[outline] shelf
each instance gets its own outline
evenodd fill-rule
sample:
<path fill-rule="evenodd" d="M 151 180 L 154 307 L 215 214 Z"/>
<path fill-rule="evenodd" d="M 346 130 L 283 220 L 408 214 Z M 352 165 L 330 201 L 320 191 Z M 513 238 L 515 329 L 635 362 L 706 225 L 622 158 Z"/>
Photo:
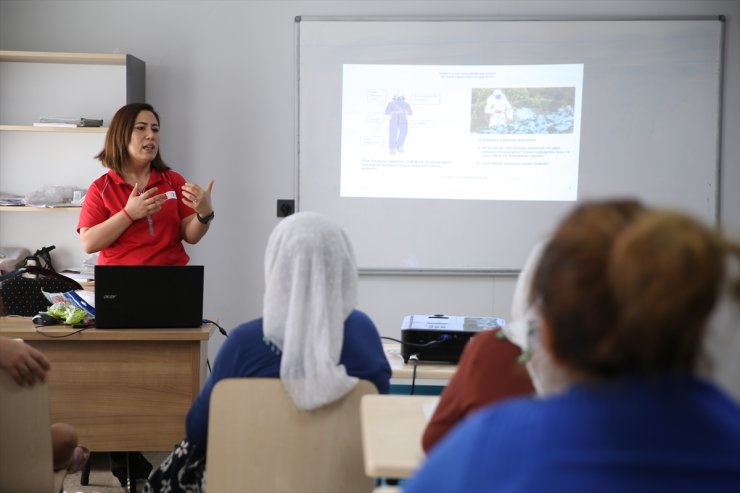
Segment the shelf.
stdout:
<path fill-rule="evenodd" d="M 63 52 L 46 52 L 14 51 L 0 50 L 0 61 L 19 62 L 46 63 L 84 64 L 105 65 L 126 65 L 128 55 L 124 54 L 77 53 Z"/>
<path fill-rule="evenodd" d="M 39 127 L 31 125 L 0 125 L 0 131 L 12 131 L 35 132 L 56 132 L 89 133 L 106 133 L 108 129 L 107 127 Z"/>
<path fill-rule="evenodd" d="M 42 207 L 20 206 L 4 206 L 0 206 L 0 211 L 13 212 L 72 212 L 79 213 L 81 206 L 57 207 Z"/>
<path fill-rule="evenodd" d="M 104 120 L 104 124 L 109 125 L 117 111 L 125 104 L 145 101 L 145 62 L 132 55 L 115 53 L 83 53 L 40 51 L 18 51 L 0 50 L 0 71 L 2 75 L 0 103 L 0 192 L 21 195 L 47 184 L 68 186 L 80 191 L 100 176 L 102 168 L 97 156 L 103 146 L 109 127 L 75 127 L 33 126 L 44 115 L 86 117 Z M 0 205 L 0 240 L 13 239 L 15 245 L 32 251 L 42 245 L 57 245 L 52 255 L 57 268 L 82 265 L 87 255 L 81 247 L 76 227 L 82 207 L 64 203 L 65 207 L 43 207 Z"/>
<path fill-rule="evenodd" d="M 141 60 L 132 55 L 127 54 L 85 53 L 63 52 L 23 51 L 0 50 L 0 62 L 12 62 L 36 64 L 56 64 L 114 66 L 120 66 L 125 67 L 126 75 L 125 74 L 126 88 L 125 101 L 128 103 L 145 101 L 145 63 Z"/>

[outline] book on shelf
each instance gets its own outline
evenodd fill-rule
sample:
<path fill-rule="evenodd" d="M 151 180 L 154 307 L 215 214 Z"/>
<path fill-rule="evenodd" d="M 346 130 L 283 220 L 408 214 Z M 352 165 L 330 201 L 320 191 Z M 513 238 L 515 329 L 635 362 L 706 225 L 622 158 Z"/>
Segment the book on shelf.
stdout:
<path fill-rule="evenodd" d="M 13 194 L 5 193 L 0 192 L 0 206 L 25 206 L 25 198 L 22 196 Z"/>
<path fill-rule="evenodd" d="M 22 198 L 17 199 L 9 198 L 4 198 L 0 197 L 0 206 L 25 206 L 25 200 Z"/>
<path fill-rule="evenodd" d="M 73 127 L 102 127 L 103 123 L 103 119 L 95 119 L 80 117 L 41 117 L 37 123 L 34 123 L 35 126 L 50 126 Z"/>
<path fill-rule="evenodd" d="M 34 122 L 33 125 L 35 127 L 50 127 L 73 128 L 78 128 L 78 125 L 77 125 L 73 123 L 64 123 L 58 122 L 60 123 L 44 122 Z"/>

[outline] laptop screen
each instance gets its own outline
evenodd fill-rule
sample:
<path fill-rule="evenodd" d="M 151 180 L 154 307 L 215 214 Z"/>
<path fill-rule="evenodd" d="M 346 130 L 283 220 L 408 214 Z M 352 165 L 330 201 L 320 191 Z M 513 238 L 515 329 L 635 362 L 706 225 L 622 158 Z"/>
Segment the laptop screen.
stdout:
<path fill-rule="evenodd" d="M 204 266 L 147 266 L 96 265 L 95 270 L 95 324 L 97 328 L 181 328 L 198 327 L 202 325 L 204 274 Z"/>

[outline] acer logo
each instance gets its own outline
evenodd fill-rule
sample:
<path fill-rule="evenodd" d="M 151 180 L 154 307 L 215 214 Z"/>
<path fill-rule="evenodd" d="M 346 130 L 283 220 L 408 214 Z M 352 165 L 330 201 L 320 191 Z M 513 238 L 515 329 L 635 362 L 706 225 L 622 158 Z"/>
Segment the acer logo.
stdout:
<path fill-rule="evenodd" d="M 104 294 L 103 297 L 103 299 L 115 299 L 117 296 L 117 294 Z"/>

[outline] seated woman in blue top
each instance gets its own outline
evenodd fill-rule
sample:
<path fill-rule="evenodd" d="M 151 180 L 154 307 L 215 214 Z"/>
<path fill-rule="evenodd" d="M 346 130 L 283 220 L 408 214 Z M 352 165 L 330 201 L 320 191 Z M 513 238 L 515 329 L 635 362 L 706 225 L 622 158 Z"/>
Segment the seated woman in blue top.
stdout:
<path fill-rule="evenodd" d="M 377 329 L 368 316 L 356 309 L 358 294 L 358 275 L 351 244 L 341 229 L 321 215 L 310 212 L 299 212 L 281 221 L 273 231 L 268 241 L 265 257 L 265 289 L 263 305 L 263 318 L 247 322 L 232 330 L 220 350 L 209 378 L 187 414 L 185 439 L 150 477 L 147 491 L 201 491 L 204 486 L 205 455 L 208 431 L 209 399 L 214 386 L 220 379 L 235 377 L 273 377 L 281 379 L 297 407 L 308 410 L 315 409 L 341 398 L 362 379 L 372 381 L 380 393 L 389 393 L 391 369 L 385 356 Z"/>
<path fill-rule="evenodd" d="M 562 393 L 543 399 L 516 399 L 488 407 L 459 424 L 432 451 L 421 468 L 404 486 L 404 492 L 631 492 L 740 492 L 740 406 L 717 386 L 697 376 L 703 336 L 714 304 L 727 284 L 736 304 L 740 296 L 740 278 L 726 279 L 726 263 L 740 256 L 740 248 L 687 215 L 668 211 L 644 211 L 629 202 L 583 203 L 563 221 L 545 248 L 535 272 L 530 296 L 540 315 L 540 338 L 555 362 L 566 370 L 572 383 Z"/>

